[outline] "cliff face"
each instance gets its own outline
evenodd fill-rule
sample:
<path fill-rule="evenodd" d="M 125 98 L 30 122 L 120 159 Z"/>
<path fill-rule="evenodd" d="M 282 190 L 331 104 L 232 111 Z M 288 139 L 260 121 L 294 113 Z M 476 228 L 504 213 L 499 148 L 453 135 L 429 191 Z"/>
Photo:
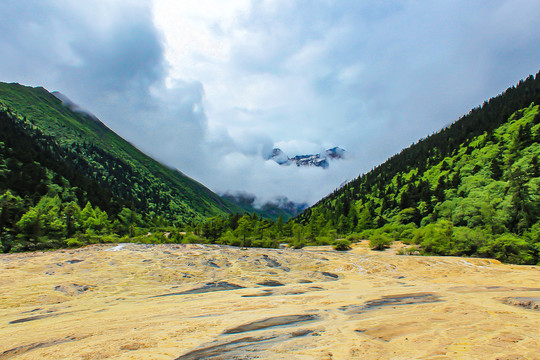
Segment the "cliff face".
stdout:
<path fill-rule="evenodd" d="M 540 351 L 540 342 L 536 335 L 540 329 L 540 312 L 533 307 L 538 303 L 540 277 L 538 267 L 499 264 L 496 260 L 431 257 L 395 256 L 398 244 L 384 252 L 371 252 L 364 241 L 345 254 L 325 247 L 298 250 L 286 249 L 240 249 L 231 247 L 192 245 L 97 245 L 74 250 L 0 255 L 0 305 L 0 359 L 21 358 L 29 359 L 52 358 L 90 359 L 105 358 L 137 359 L 260 358 L 372 359 L 398 357 L 409 358 L 507 358 L 518 354 L 525 358 L 534 358 Z"/>

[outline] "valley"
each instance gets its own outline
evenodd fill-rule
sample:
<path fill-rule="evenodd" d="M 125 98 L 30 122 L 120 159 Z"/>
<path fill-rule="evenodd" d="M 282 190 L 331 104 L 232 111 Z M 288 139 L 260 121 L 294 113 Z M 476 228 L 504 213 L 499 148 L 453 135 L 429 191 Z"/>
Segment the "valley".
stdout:
<path fill-rule="evenodd" d="M 42 1 L 4 1 L 0 6 L 0 47 L 3 57 L 0 66 L 0 360 L 72 359 L 76 360 L 303 359 L 432 359 L 540 360 L 540 72 L 538 68 L 540 1 L 449 2 L 285 1 Z"/>

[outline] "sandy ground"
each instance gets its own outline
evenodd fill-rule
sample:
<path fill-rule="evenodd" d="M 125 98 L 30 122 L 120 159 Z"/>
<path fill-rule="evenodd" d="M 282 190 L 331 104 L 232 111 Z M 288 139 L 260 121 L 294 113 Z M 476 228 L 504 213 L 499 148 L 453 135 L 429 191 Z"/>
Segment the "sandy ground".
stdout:
<path fill-rule="evenodd" d="M 504 265 L 493 260 L 439 257 L 397 256 L 394 249 L 383 252 L 370 251 L 363 241 L 345 254 L 326 247 L 299 250 L 285 249 L 241 249 L 229 247 L 193 245 L 95 245 L 80 249 L 49 252 L 0 255 L 0 359 L 359 359 L 540 359 L 540 267 Z"/>

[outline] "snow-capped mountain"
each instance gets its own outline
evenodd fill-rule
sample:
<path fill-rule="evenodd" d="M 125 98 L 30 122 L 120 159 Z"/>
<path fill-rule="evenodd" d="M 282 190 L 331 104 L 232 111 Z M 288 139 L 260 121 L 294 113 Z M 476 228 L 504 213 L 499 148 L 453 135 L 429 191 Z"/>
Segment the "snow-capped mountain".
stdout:
<path fill-rule="evenodd" d="M 320 154 L 316 154 L 314 155 L 298 155 L 290 159 L 289 160 L 293 163 L 295 163 L 298 167 L 307 166 L 314 166 L 321 167 L 325 169 L 329 167 L 329 163 L 327 160 L 326 156 L 324 156 Z"/>
<path fill-rule="evenodd" d="M 345 150 L 339 147 L 334 147 L 334 148 L 326 150 L 325 153 L 330 159 L 343 159 L 345 156 Z"/>
<path fill-rule="evenodd" d="M 288 157 L 282 150 L 278 148 L 274 148 L 271 153 L 267 158 L 267 160 L 273 160 L 277 163 L 281 165 L 288 165 L 295 164 L 299 167 L 308 166 L 312 166 L 321 167 L 325 169 L 329 167 L 329 160 L 343 159 L 345 155 L 345 150 L 339 147 L 335 147 L 330 149 L 329 149 L 322 153 L 311 155 L 297 155 L 291 158 Z"/>
<path fill-rule="evenodd" d="M 271 159 L 275 161 L 277 163 L 281 165 L 289 165 L 290 160 L 286 154 L 280 149 L 275 147 L 272 151 L 271 155 L 267 158 L 267 160 Z"/>

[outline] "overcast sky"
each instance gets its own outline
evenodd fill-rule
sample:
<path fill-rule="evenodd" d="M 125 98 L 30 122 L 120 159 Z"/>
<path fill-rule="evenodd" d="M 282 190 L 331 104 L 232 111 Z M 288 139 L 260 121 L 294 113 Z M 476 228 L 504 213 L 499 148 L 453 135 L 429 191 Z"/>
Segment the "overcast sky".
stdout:
<path fill-rule="evenodd" d="M 521 79 L 540 70 L 540 0 L 369 1 L 263 0 L 92 0 L 0 1 L 0 81 L 15 82 L 59 91 L 99 117 L 109 127 L 147 153 L 198 180 L 216 192 L 246 191 L 267 199 L 283 194 L 295 201 L 313 203 L 345 182 L 358 176 L 420 138 L 435 132 Z M 290 155 L 315 153 L 335 145 L 347 149 L 349 157 L 344 161 L 333 161 L 328 169 L 284 167 L 262 157 L 277 146 Z"/>

